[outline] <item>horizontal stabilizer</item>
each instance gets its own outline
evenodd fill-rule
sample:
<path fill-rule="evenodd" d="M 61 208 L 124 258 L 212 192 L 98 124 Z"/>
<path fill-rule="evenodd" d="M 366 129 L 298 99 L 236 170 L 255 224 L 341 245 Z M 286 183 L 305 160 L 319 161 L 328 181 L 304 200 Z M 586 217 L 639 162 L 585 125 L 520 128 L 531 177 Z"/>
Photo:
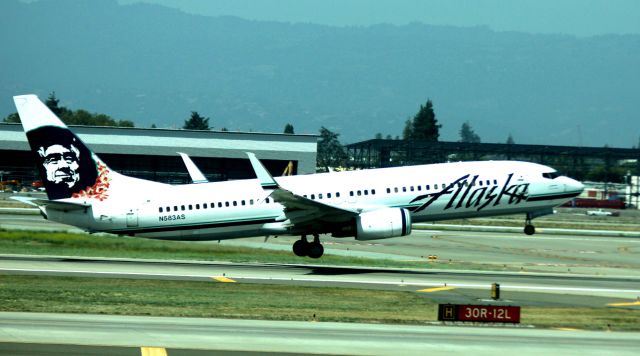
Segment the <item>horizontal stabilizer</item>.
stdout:
<path fill-rule="evenodd" d="M 71 211 L 76 210 L 80 210 L 88 208 L 92 206 L 89 204 L 64 201 L 55 201 L 43 199 L 35 199 L 31 201 L 39 206 L 43 206 L 50 210 Z"/>
<path fill-rule="evenodd" d="M 33 201 L 38 200 L 40 200 L 39 199 L 31 197 L 17 196 L 11 196 L 10 199 L 18 201 L 22 203 L 27 204 L 33 206 L 39 206 L 38 204 Z"/>

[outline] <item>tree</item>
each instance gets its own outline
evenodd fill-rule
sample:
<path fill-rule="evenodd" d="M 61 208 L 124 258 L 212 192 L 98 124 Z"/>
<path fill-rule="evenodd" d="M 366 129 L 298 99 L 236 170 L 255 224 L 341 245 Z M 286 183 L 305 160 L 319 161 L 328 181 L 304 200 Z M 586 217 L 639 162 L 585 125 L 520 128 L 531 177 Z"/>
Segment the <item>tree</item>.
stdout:
<path fill-rule="evenodd" d="M 412 138 L 413 134 L 413 123 L 411 119 L 407 119 L 405 122 L 405 127 L 404 127 L 402 135 L 403 139 L 408 140 Z"/>
<path fill-rule="evenodd" d="M 67 115 L 71 114 L 70 110 L 65 107 L 63 107 L 59 106 L 59 102 L 60 100 L 56 98 L 55 91 L 54 91 L 49 94 L 49 95 L 46 101 L 45 100 L 45 105 L 57 116 L 62 119 Z"/>
<path fill-rule="evenodd" d="M 439 130 L 441 126 L 437 121 L 433 108 L 433 103 L 429 98 L 425 105 L 421 105 L 419 110 L 414 117 L 412 122 L 410 135 L 404 139 L 424 140 L 432 142 L 437 142 L 439 138 Z"/>
<path fill-rule="evenodd" d="M 86 110 L 80 109 L 73 111 L 59 105 L 60 100 L 55 97 L 55 92 L 51 92 L 44 104 L 67 125 L 107 126 L 124 127 L 135 127 L 133 122 L 129 120 L 119 120 L 117 121 L 105 114 L 91 113 Z M 20 123 L 20 119 L 17 113 L 13 113 L 3 119 L 3 122 L 10 123 Z"/>
<path fill-rule="evenodd" d="M 515 144 L 515 142 L 511 134 L 512 133 L 510 133 L 507 139 L 506 144 Z"/>
<path fill-rule="evenodd" d="M 285 126 L 284 131 L 285 134 L 294 134 L 294 126 L 289 123 L 288 122 Z"/>
<path fill-rule="evenodd" d="M 68 125 L 102 126 L 121 127 L 135 127 L 134 123 L 129 120 L 119 120 L 117 121 L 105 114 L 91 113 L 86 110 L 80 109 L 74 111 L 68 110 L 65 112 L 61 118 L 64 123 Z"/>
<path fill-rule="evenodd" d="M 346 163 L 348 156 L 344 147 L 340 143 L 338 138 L 339 134 L 331 131 L 323 126 L 320 130 L 320 135 L 321 137 L 318 143 L 317 158 L 317 166 L 326 168 L 342 166 Z"/>
<path fill-rule="evenodd" d="M 471 127 L 470 123 L 468 121 L 463 123 L 459 132 L 460 138 L 459 142 L 468 143 L 480 143 L 481 141 L 480 137 L 474 131 Z"/>
<path fill-rule="evenodd" d="M 10 114 L 6 117 L 3 120 L 4 123 L 19 123 L 21 122 L 18 113 L 14 113 Z"/>
<path fill-rule="evenodd" d="M 201 116 L 197 111 L 191 111 L 191 117 L 184 122 L 183 129 L 196 130 L 210 130 L 209 123 L 209 118 L 205 118 Z"/>
<path fill-rule="evenodd" d="M 382 133 L 376 133 L 375 138 L 376 139 L 382 139 L 383 137 Z"/>
<path fill-rule="evenodd" d="M 121 127 L 127 127 L 131 128 L 135 127 L 135 125 L 132 121 L 128 120 L 118 120 L 116 126 Z"/>

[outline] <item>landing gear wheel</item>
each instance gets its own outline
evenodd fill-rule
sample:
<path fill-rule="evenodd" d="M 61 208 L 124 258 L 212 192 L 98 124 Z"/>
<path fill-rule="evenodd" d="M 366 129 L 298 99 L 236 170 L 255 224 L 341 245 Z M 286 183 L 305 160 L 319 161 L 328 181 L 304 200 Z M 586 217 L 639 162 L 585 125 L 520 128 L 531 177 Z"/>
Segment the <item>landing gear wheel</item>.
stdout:
<path fill-rule="evenodd" d="M 316 259 L 321 257 L 323 255 L 324 249 L 322 244 L 321 243 L 312 242 L 309 246 L 308 257 Z"/>
<path fill-rule="evenodd" d="M 293 251 L 296 256 L 303 257 L 308 256 L 310 251 L 310 246 L 311 244 L 307 241 L 306 236 L 303 236 L 300 240 L 296 241 L 293 245 Z"/>
<path fill-rule="evenodd" d="M 524 228 L 524 233 L 527 235 L 531 235 L 535 234 L 535 227 L 533 225 L 529 224 L 526 224 Z"/>

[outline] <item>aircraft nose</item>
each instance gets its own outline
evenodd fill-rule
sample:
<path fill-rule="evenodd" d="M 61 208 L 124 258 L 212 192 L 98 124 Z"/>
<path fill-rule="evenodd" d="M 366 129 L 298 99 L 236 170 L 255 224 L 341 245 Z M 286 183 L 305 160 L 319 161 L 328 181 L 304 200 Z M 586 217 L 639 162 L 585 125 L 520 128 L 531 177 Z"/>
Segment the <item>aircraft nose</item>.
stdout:
<path fill-rule="evenodd" d="M 570 178 L 566 178 L 565 183 L 565 192 L 570 192 L 574 193 L 574 192 L 579 194 L 583 192 L 584 188 L 584 185 L 580 182 L 576 180 Z"/>

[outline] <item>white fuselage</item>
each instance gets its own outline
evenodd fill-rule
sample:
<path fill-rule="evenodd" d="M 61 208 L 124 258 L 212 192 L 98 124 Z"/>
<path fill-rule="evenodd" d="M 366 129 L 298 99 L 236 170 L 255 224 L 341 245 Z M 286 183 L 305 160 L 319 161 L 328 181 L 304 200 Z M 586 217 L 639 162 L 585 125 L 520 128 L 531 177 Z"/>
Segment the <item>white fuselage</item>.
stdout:
<path fill-rule="evenodd" d="M 363 212 L 386 208 L 407 208 L 413 222 L 420 222 L 459 218 L 524 213 L 542 215 L 583 191 L 580 183 L 566 177 L 557 177 L 549 167 L 532 163 L 509 161 L 486 161 L 450 163 L 317 174 L 275 178 L 282 188 L 309 199 L 331 206 Z M 175 186 L 119 176 L 114 178 L 114 184 L 120 183 L 120 188 L 107 200 L 86 199 L 91 208 L 64 212 L 59 210 L 46 211 L 49 219 L 82 227 L 91 232 L 104 232 L 160 239 L 185 240 L 212 240 L 267 235 L 300 235 L 316 233 L 329 233 L 335 228 L 325 221 L 325 226 L 313 226 L 313 231 L 289 225 L 283 206 L 269 197 L 270 191 L 263 189 L 257 179 L 182 185 Z"/>

